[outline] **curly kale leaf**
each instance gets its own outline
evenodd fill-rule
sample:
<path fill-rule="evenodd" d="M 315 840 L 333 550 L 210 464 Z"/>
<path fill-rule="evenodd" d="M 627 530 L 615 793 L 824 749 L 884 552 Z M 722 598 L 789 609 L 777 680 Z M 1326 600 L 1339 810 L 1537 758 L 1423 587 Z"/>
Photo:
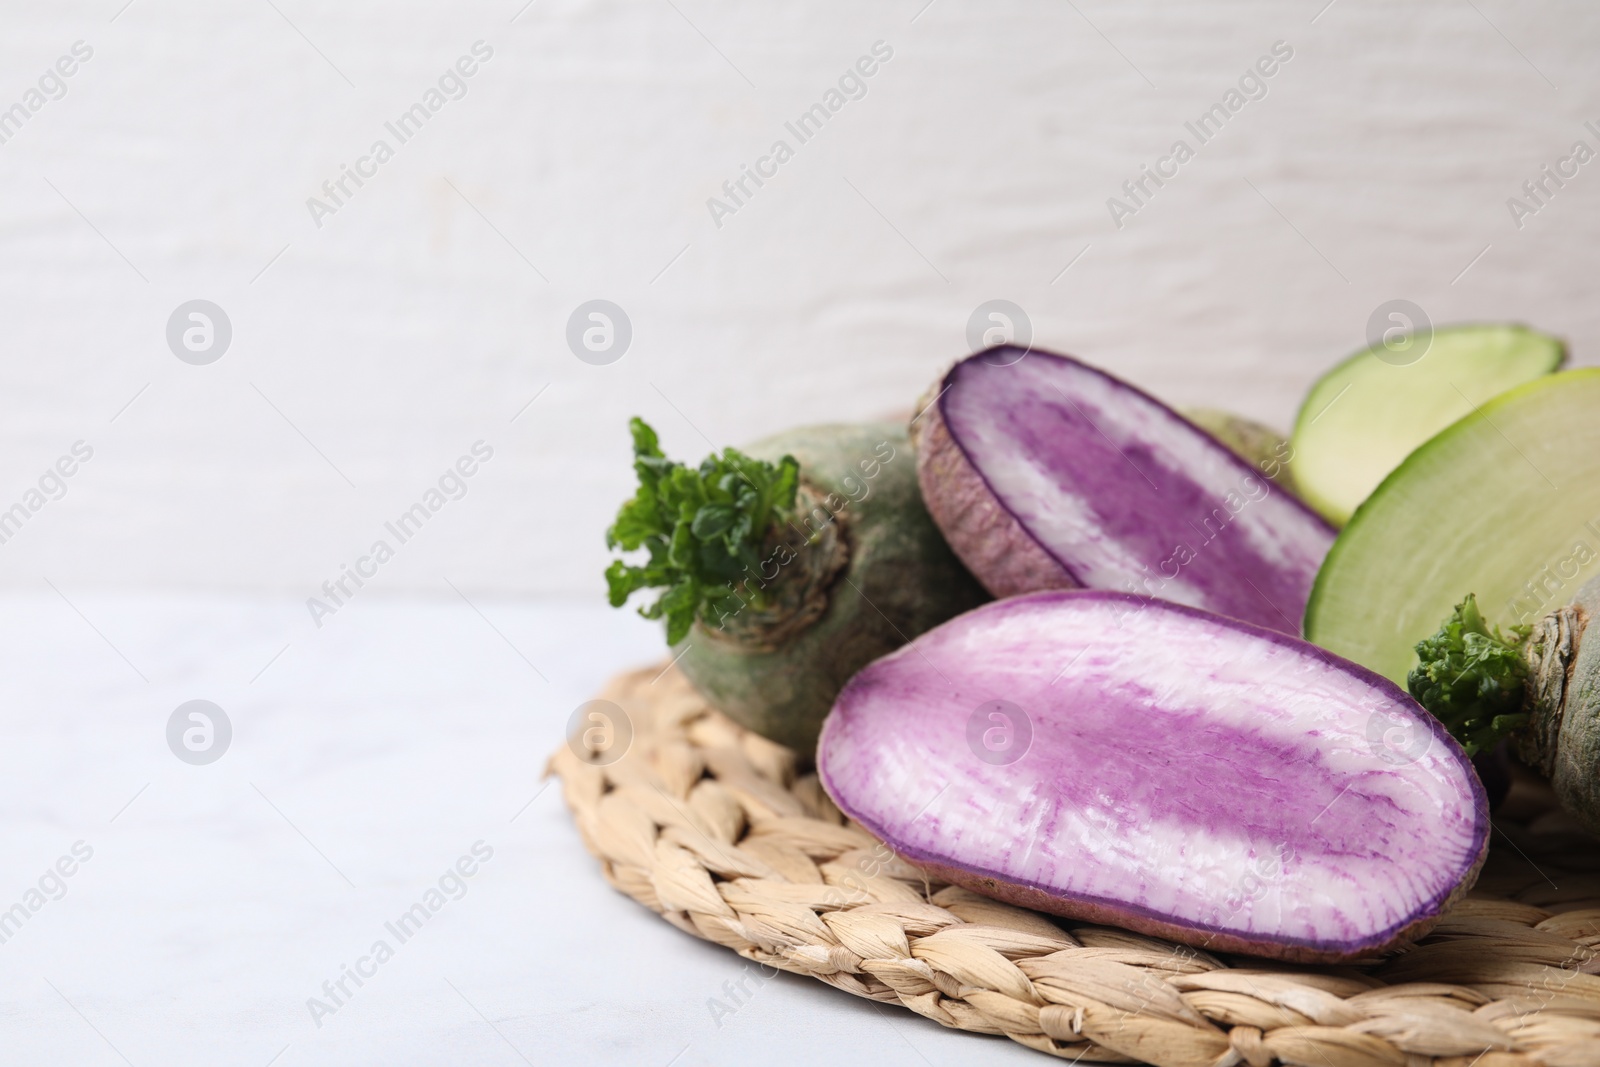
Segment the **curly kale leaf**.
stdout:
<path fill-rule="evenodd" d="M 666 591 L 639 612 L 648 619 L 666 618 L 668 644 L 681 641 L 697 617 L 709 623 L 746 602 L 760 602 L 760 592 L 744 586 L 748 575 L 758 572 L 760 553 L 774 527 L 788 521 L 793 515 L 799 481 L 799 463 L 787 454 L 776 464 L 755 460 L 731 448 L 707 457 L 696 469 L 664 458 L 654 429 L 637 417 L 630 420 L 638 488 L 633 498 L 623 505 L 605 536 L 608 549 L 632 552 L 644 548 L 649 557 L 641 566 L 616 558 L 605 571 L 611 606 L 621 608 L 635 591 L 660 587 Z"/>
<path fill-rule="evenodd" d="M 1528 715 L 1522 712 L 1528 668 L 1522 651 L 1530 630 L 1528 626 L 1513 626 L 1509 637 L 1483 619 L 1473 595 L 1469 593 L 1444 622 L 1439 632 L 1415 645 L 1420 662 L 1407 676 L 1409 693 L 1448 728 L 1470 756 L 1494 746 L 1500 739 L 1527 723 Z"/>

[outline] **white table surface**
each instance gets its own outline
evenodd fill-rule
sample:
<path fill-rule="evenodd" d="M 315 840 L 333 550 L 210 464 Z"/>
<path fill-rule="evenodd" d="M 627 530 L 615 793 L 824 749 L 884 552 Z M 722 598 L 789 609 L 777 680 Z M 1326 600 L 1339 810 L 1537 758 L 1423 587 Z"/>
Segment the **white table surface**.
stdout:
<path fill-rule="evenodd" d="M 606 885 L 571 824 L 555 783 L 540 791 L 543 759 L 562 740 L 565 718 L 613 672 L 659 655 L 656 627 L 599 606 L 371 598 L 307 635 L 301 606 L 287 600 L 62 593 L 0 601 L 0 909 L 9 908 L 80 839 L 94 854 L 0 949 L 0 1063 L 48 1065 L 487 1064 L 873 1064 L 877 1067 L 1038 1061 L 1038 1056 L 1006 1041 L 946 1031 L 908 1011 L 883 1008 L 788 974 L 762 983 L 734 1014 L 718 1018 L 709 1005 L 747 964 L 736 955 L 683 934 Z M 184 764 L 166 747 L 165 722 L 178 704 L 201 697 L 219 704 L 235 727 L 227 753 L 207 767 Z M 480 839 L 495 851 L 466 886 L 403 945 L 384 930 Z M 306 1003 L 381 937 L 396 953 L 319 1027 Z"/>

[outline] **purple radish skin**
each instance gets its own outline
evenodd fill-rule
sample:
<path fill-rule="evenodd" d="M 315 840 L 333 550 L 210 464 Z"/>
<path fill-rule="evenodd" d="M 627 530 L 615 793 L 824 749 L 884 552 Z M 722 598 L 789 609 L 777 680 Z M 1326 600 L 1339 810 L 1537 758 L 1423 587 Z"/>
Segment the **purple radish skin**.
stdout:
<path fill-rule="evenodd" d="M 936 401 L 924 414 L 921 427 L 913 425 L 918 456 L 918 474 L 925 504 L 948 542 L 970 572 L 997 598 L 1044 590 L 1080 588 L 1073 575 L 1032 537 L 1011 512 L 1004 508 L 958 444 L 952 440 Z"/>
<path fill-rule="evenodd" d="M 1209 434 L 1136 388 L 1065 356 L 1003 347 L 982 352 L 957 364 L 937 387 L 937 397 L 916 420 L 919 483 L 929 512 L 967 568 L 997 597 L 1051 589 L 1112 589 L 1171 600 L 1296 635 L 1313 579 L 1335 533 L 1324 520 Z"/>
<path fill-rule="evenodd" d="M 1203 948 L 1307 963 L 1341 962 L 1383 953 L 1423 935 L 1474 882 L 1487 851 L 1489 824 L 1485 792 L 1462 749 L 1404 691 L 1376 674 L 1283 633 L 1176 605 L 1107 591 L 1053 591 L 999 601 L 958 616 L 865 668 L 846 685 L 824 726 L 817 757 L 820 781 L 841 810 L 931 875 L 1004 901 L 1088 922 L 1112 924 Z"/>

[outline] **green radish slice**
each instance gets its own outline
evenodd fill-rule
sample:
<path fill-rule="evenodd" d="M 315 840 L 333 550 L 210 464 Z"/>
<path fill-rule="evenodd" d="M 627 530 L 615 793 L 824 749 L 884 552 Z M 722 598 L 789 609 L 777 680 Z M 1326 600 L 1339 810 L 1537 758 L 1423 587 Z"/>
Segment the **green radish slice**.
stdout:
<path fill-rule="evenodd" d="M 1430 347 L 1421 358 L 1404 366 L 1384 361 L 1382 345 L 1363 349 L 1334 367 L 1312 387 L 1297 416 L 1292 435 L 1291 472 L 1301 497 L 1336 525 L 1346 522 L 1354 510 L 1407 455 L 1434 435 L 1500 393 L 1555 371 L 1565 358 L 1564 343 L 1558 339 L 1519 325 L 1469 325 L 1434 330 Z"/>
<path fill-rule="evenodd" d="M 1402 462 L 1357 509 L 1322 564 L 1309 600 L 1304 627 L 1307 639 L 1402 684 L 1416 660 L 1414 645 L 1432 634 L 1467 593 L 1474 593 L 1485 619 L 1502 627 L 1529 624 L 1571 599 L 1580 585 L 1600 572 L 1600 367 L 1550 374 L 1501 395 L 1430 439 Z"/>

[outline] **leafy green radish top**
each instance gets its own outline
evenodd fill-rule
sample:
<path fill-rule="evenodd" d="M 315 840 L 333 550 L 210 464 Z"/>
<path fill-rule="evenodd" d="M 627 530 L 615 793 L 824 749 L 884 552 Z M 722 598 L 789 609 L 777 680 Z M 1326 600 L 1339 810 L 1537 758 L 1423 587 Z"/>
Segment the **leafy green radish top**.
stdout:
<path fill-rule="evenodd" d="M 1419 663 L 1406 677 L 1411 695 L 1448 728 L 1470 756 L 1493 747 L 1502 739 L 1528 723 L 1530 717 L 1524 710 L 1528 667 L 1523 650 L 1531 629 L 1526 626 L 1513 626 L 1509 637 L 1483 619 L 1473 594 L 1468 594 L 1444 623 L 1438 633 L 1416 644 Z"/>
<path fill-rule="evenodd" d="M 638 590 L 664 587 L 666 591 L 639 611 L 647 619 L 666 619 L 668 644 L 676 644 L 686 636 L 697 617 L 710 624 L 750 603 L 761 604 L 762 589 L 748 581 L 759 567 L 762 551 L 774 527 L 785 524 L 793 515 L 799 483 L 799 463 L 786 454 L 776 464 L 754 459 L 730 447 L 692 467 L 664 458 L 655 431 L 638 416 L 630 420 L 638 488 L 634 497 L 623 505 L 605 537 L 608 549 L 628 551 L 647 549 L 650 558 L 641 567 L 616 558 L 605 571 L 611 606 L 620 607 Z"/>

